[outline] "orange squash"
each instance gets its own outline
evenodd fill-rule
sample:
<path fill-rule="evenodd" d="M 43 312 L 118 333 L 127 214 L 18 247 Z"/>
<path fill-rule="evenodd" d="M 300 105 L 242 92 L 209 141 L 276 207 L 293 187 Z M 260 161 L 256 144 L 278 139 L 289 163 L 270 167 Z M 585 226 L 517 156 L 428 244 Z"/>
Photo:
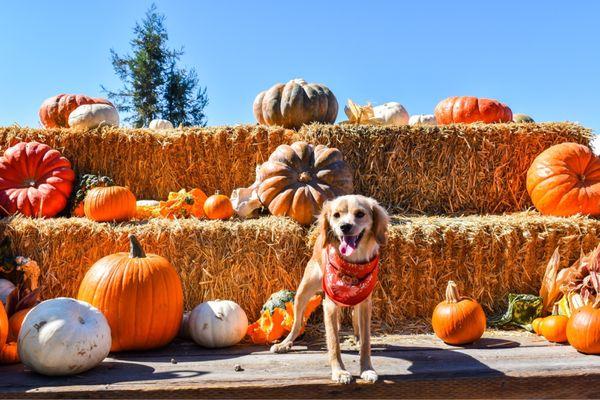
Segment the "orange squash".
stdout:
<path fill-rule="evenodd" d="M 600 215 L 600 161 L 587 146 L 575 143 L 561 143 L 548 148 L 536 157 L 529 169 L 527 175 L 527 190 L 535 207 L 543 214 L 559 216 L 570 216 L 578 213 L 593 216 Z"/>
<path fill-rule="evenodd" d="M 435 118 L 438 124 L 465 123 L 471 123 L 480 122 L 485 123 L 508 122 L 512 122 L 512 112 L 510 108 L 504 104 L 496 100 L 466 96 L 457 96 L 447 98 L 439 102 L 434 111 Z"/>
<path fill-rule="evenodd" d="M 20 363 L 20 359 L 18 351 L 18 347 L 17 342 L 12 341 L 5 344 L 0 350 L 0 364 L 13 364 Z"/>
<path fill-rule="evenodd" d="M 135 196 L 128 188 L 119 186 L 109 186 L 107 187 L 97 187 L 88 191 L 84 201 L 84 211 L 86 217 L 98 222 L 114 222 L 127 221 L 133 218 L 136 212 L 136 200 Z"/>
<path fill-rule="evenodd" d="M 567 342 L 567 336 L 566 331 L 568 319 L 565 315 L 551 315 L 544 318 L 539 325 L 539 329 L 542 336 L 547 340 L 551 342 L 562 343 Z"/>
<path fill-rule="evenodd" d="M 169 344 L 178 333 L 183 313 L 183 294 L 181 281 L 175 268 L 163 257 L 153 254 L 145 254 L 135 236 L 130 235 L 130 253 L 122 252 L 106 256 L 96 262 L 86 273 L 79 288 L 78 299 L 87 302 L 100 310 L 106 317 L 111 328 L 112 344 L 111 351 L 152 349 Z"/>
<path fill-rule="evenodd" d="M 566 334 L 569 344 L 581 352 L 587 354 L 600 354 L 600 308 L 596 305 L 589 304 L 575 310 L 569 319 L 566 330 Z"/>
<path fill-rule="evenodd" d="M 435 334 L 446 343 L 453 345 L 461 345 L 474 342 L 482 336 L 486 327 L 486 318 L 483 310 L 478 302 L 472 299 L 460 296 L 456 285 L 453 281 L 449 281 L 446 290 L 446 298 L 435 307 L 432 318 L 432 324 Z"/>
<path fill-rule="evenodd" d="M 204 203 L 203 208 L 207 218 L 212 219 L 221 219 L 223 220 L 228 219 L 233 216 L 234 212 L 230 199 L 228 197 L 217 192 L 217 193 L 207 198 Z"/>

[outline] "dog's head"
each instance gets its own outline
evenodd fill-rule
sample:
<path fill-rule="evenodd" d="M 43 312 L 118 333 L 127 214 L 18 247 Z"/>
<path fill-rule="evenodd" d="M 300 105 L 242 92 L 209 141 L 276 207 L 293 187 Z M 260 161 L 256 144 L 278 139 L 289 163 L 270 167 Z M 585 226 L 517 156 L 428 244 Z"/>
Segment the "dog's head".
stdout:
<path fill-rule="evenodd" d="M 350 257 L 353 253 L 368 254 L 369 250 L 385 243 L 389 218 L 387 212 L 374 199 L 359 195 L 346 195 L 327 202 L 323 206 L 319 219 L 319 225 L 320 233 L 324 239 L 326 244 L 337 244 L 340 254 L 345 257 Z"/>

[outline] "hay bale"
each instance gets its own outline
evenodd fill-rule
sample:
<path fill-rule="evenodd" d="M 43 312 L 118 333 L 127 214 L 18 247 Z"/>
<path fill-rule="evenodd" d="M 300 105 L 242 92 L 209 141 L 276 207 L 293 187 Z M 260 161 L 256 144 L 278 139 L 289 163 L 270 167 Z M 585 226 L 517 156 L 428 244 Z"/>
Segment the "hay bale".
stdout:
<path fill-rule="evenodd" d="M 534 157 L 552 144 L 568 141 L 588 143 L 590 131 L 580 125 L 568 123 L 545 123 L 541 124 L 513 124 L 381 127 L 341 125 L 309 125 L 296 132 L 275 127 L 247 126 L 179 129 L 159 131 L 106 128 L 84 132 L 65 129 L 46 130 L 14 127 L 0 128 L 0 151 L 20 140 L 37 140 L 59 149 L 72 161 L 76 170 L 81 173 L 97 173 L 112 176 L 118 184 L 130 186 L 139 199 L 164 199 L 170 191 L 199 186 L 209 194 L 217 190 L 228 194 L 235 188 L 248 186 L 254 181 L 256 164 L 263 163 L 279 144 L 300 140 L 331 145 L 340 148 L 355 172 L 355 187 L 358 193 L 375 197 L 391 210 L 415 213 L 496 213 L 524 210 L 531 206 L 525 187 L 525 173 Z"/>
<path fill-rule="evenodd" d="M 500 213 L 526 210 L 531 204 L 525 185 L 526 173 L 533 159 L 544 150 L 554 144 L 570 141 L 585 144 L 589 143 L 591 131 L 577 124 L 568 123 L 510 124 L 464 124 L 433 126 L 398 126 L 314 125 L 304 126 L 296 137 L 312 142 L 338 147 L 355 171 L 354 187 L 357 192 L 376 198 L 389 209 L 398 212 L 437 214 L 460 213 Z"/>
<path fill-rule="evenodd" d="M 79 283 L 91 264 L 106 254 L 127 250 L 127 235 L 134 232 L 147 250 L 169 258 L 181 275 L 185 293 L 185 304 L 188 309 L 202 301 L 218 298 L 236 300 L 246 311 L 251 319 L 257 317 L 261 306 L 271 293 L 282 288 L 295 288 L 300 280 L 315 237 L 314 229 L 310 233 L 289 219 L 272 217 L 243 221 L 151 220 L 147 222 L 114 224 L 97 223 L 81 218 L 36 220 L 17 217 L 0 221 L 0 229 L 11 238 L 16 252 L 35 258 L 40 263 L 45 297 L 76 294 Z M 441 300 L 447 280 L 455 279 L 464 293 L 477 297 L 489 313 L 503 307 L 508 292 L 537 293 L 545 266 L 556 246 L 560 248 L 563 266 L 573 263 L 582 250 L 589 251 L 597 244 L 600 233 L 600 221 L 582 217 L 564 218 L 540 216 L 536 213 L 518 213 L 504 216 L 435 217 L 394 217 L 382 259 L 380 281 L 374 295 L 374 319 L 392 330 L 398 330 L 410 320 L 429 318 L 434 306 Z"/>

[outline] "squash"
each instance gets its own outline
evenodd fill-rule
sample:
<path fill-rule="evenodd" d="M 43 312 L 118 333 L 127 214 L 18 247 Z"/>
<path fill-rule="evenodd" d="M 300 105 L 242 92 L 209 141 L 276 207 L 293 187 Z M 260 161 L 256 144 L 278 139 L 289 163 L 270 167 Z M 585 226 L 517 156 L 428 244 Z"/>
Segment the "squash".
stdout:
<path fill-rule="evenodd" d="M 417 125 L 428 125 L 433 126 L 437 125 L 437 122 L 434 115 L 430 114 L 420 114 L 418 115 L 414 115 L 410 116 L 408 123 L 408 124 L 412 126 Z"/>
<path fill-rule="evenodd" d="M 149 129 L 154 130 L 159 130 L 174 129 L 173 125 L 170 121 L 163 119 L 153 119 L 149 124 Z"/>
<path fill-rule="evenodd" d="M 200 188 L 196 188 L 189 191 L 189 192 L 182 188 L 179 192 L 170 192 L 167 201 L 161 201 L 159 207 L 159 212 L 160 216 L 171 219 L 178 218 L 187 218 L 191 217 L 202 218 L 206 216 L 204 210 L 204 204 L 207 198 L 206 194 Z"/>
<path fill-rule="evenodd" d="M 234 212 L 231 201 L 228 197 L 217 192 L 217 193 L 208 197 L 204 203 L 203 208 L 207 218 L 212 219 L 220 219 L 224 220 L 228 219 L 233 216 Z"/>
<path fill-rule="evenodd" d="M 528 115 L 524 114 L 514 114 L 513 117 L 513 122 L 518 123 L 535 123 L 534 119 Z"/>
<path fill-rule="evenodd" d="M 388 102 L 381 105 L 373 107 L 374 118 L 378 119 L 384 125 L 404 125 L 408 123 L 409 119 L 409 115 L 405 108 L 400 103 L 396 102 Z"/>
<path fill-rule="evenodd" d="M 82 105 L 75 109 L 69 116 L 68 123 L 71 128 L 85 130 L 95 129 L 101 126 L 111 126 L 118 127 L 120 121 L 118 111 L 114 106 L 103 104 L 88 104 L 86 105 Z"/>
<path fill-rule="evenodd" d="M 101 312 L 87 303 L 73 299 L 64 297 L 44 301 L 31 310 L 24 319 L 18 341 L 18 351 L 22 363 L 33 370 L 41 374 L 54 376 L 63 375 L 74 375 L 88 370 L 100 364 L 109 353 L 111 345 L 111 333 L 107 320 Z"/>
<path fill-rule="evenodd" d="M 18 213 L 31 217 L 53 217 L 64 209 L 71 193 L 75 176 L 71 163 L 56 150 L 47 145 L 36 142 L 21 142 L 5 150 L 4 154 L 0 159 L 0 210 L 9 215 Z"/>
<path fill-rule="evenodd" d="M 135 196 L 128 188 L 119 186 L 109 186 L 107 187 L 97 187 L 89 190 L 84 201 L 84 212 L 86 217 L 98 222 L 114 222 L 127 221 L 133 218 L 136 212 L 136 200 Z"/>
<path fill-rule="evenodd" d="M 532 326 L 533 332 L 538 335 L 541 335 L 540 329 L 540 325 L 543 320 L 543 318 L 539 317 L 533 320 L 531 324 Z"/>
<path fill-rule="evenodd" d="M 136 208 L 135 219 L 147 219 L 156 217 L 160 216 L 160 202 L 153 200 L 136 200 Z"/>
<path fill-rule="evenodd" d="M 581 352 L 587 354 L 600 354 L 600 313 L 599 302 L 597 298 L 595 304 L 588 304 L 575 310 L 569 319 L 566 329 L 566 334 L 569 344 Z"/>
<path fill-rule="evenodd" d="M 0 365 L 15 364 L 20 363 L 20 358 L 18 352 L 18 346 L 15 341 L 11 341 L 6 343 L 0 350 Z"/>
<path fill-rule="evenodd" d="M 294 79 L 285 84 L 278 83 L 267 90 L 259 93 L 254 101 L 253 108 L 254 115 L 259 124 L 268 125 L 278 125 L 283 127 L 296 129 L 305 124 L 316 122 L 331 124 L 336 120 L 338 109 L 338 103 L 336 97 L 325 85 L 313 83 L 309 84 L 302 79 Z"/>
<path fill-rule="evenodd" d="M 204 347 L 211 348 L 218 348 L 231 346 L 237 344 L 242 340 L 246 333 L 248 325 L 248 319 L 245 312 L 239 305 L 232 301 L 226 300 L 217 300 L 202 303 L 195 307 L 192 311 L 189 317 L 189 333 L 192 339 L 198 344 Z"/>
<path fill-rule="evenodd" d="M 114 107 L 110 101 L 102 98 L 92 98 L 84 95 L 60 94 L 47 99 L 42 104 L 39 110 L 40 121 L 45 128 L 69 128 L 68 120 L 71 113 L 77 108 L 82 105 L 91 104 L 102 104 L 112 106 Z"/>
<path fill-rule="evenodd" d="M 5 307 L 6 305 L 6 301 L 8 296 L 16 287 L 12 282 L 6 279 L 1 279 L 0 277 L 0 303 L 2 303 Z"/>
<path fill-rule="evenodd" d="M 465 96 L 460 97 L 450 97 L 439 102 L 434 111 L 435 118 L 438 124 L 465 123 L 471 123 L 480 122 L 484 123 L 511 122 L 513 117 L 511 109 L 504 104 L 496 100 Z"/>
<path fill-rule="evenodd" d="M 536 157 L 528 170 L 526 182 L 528 192 L 535 207 L 543 214 L 559 216 L 569 216 L 577 214 L 596 216 L 600 215 L 600 161 L 587 146 L 575 143 L 561 143 L 548 148 Z"/>
<path fill-rule="evenodd" d="M 79 287 L 78 299 L 87 302 L 96 307 L 106 316 L 112 332 L 112 344 L 111 351 L 136 350 L 143 350 L 161 347 L 172 341 L 179 331 L 183 309 L 183 296 L 182 285 L 177 272 L 167 259 L 155 254 L 146 254 L 135 236 L 130 235 L 130 253 L 121 252 L 105 256 L 92 265 L 85 275 Z"/>
<path fill-rule="evenodd" d="M 460 296 L 456 285 L 453 281 L 449 281 L 446 290 L 446 299 L 435 307 L 432 318 L 432 324 L 435 334 L 446 343 L 453 345 L 461 345 L 471 343 L 479 339 L 484 333 L 486 326 L 486 318 L 483 310 L 479 303 L 472 299 Z"/>
<path fill-rule="evenodd" d="M 258 196 L 262 204 L 268 208 L 271 214 L 279 216 L 288 216 L 304 225 L 311 224 L 319 213 L 324 202 L 333 198 L 353 192 L 353 175 L 339 150 L 321 145 L 314 146 L 305 142 L 296 142 L 291 145 L 280 145 L 270 156 L 267 162 L 262 164 L 257 174 L 261 179 L 257 189 Z"/>
<path fill-rule="evenodd" d="M 567 341 L 567 336 L 566 332 L 568 319 L 565 315 L 551 315 L 546 317 L 540 322 L 539 326 L 539 330 L 542 336 L 547 340 L 551 342 L 563 343 Z"/>
<path fill-rule="evenodd" d="M 96 187 L 114 186 L 115 184 L 111 177 L 91 174 L 82 174 L 77 180 L 72 194 L 71 205 L 71 215 L 77 217 L 85 217 L 84 208 L 84 200 L 88 191 Z"/>
<path fill-rule="evenodd" d="M 10 329 L 8 318 L 4 305 L 0 304 L 0 350 L 6 343 L 9 335 Z"/>

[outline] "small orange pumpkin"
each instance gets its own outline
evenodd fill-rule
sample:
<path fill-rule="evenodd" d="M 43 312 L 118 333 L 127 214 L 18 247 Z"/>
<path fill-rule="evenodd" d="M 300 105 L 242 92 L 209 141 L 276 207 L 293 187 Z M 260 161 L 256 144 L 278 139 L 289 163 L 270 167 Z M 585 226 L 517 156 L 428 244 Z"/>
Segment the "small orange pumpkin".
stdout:
<path fill-rule="evenodd" d="M 17 342 L 12 341 L 5 344 L 0 350 L 0 364 L 13 364 L 20 363 L 20 359 L 18 351 L 18 347 Z"/>
<path fill-rule="evenodd" d="M 97 187 L 90 190 L 87 194 L 84 201 L 84 211 L 86 217 L 98 222 L 117 222 L 130 220 L 135 216 L 136 210 L 136 197 L 128 188 L 119 186 L 109 186 L 107 187 Z"/>
<path fill-rule="evenodd" d="M 27 314 L 32 308 L 26 308 L 18 311 L 13 314 L 9 319 L 9 340 L 17 340 L 24 319 Z"/>
<path fill-rule="evenodd" d="M 532 328 L 535 334 L 540 335 L 540 325 L 543 320 L 543 318 L 539 317 L 533 320 L 531 324 L 532 326 Z"/>
<path fill-rule="evenodd" d="M 539 329 L 542 336 L 547 340 L 551 342 L 562 343 L 567 342 L 567 336 L 566 332 L 568 320 L 567 316 L 561 315 L 550 315 L 542 320 L 539 325 Z"/>
<path fill-rule="evenodd" d="M 183 312 L 183 294 L 181 281 L 177 272 L 167 259 L 155 254 L 146 254 L 135 236 L 130 235 L 130 253 L 122 252 L 106 256 L 96 262 L 86 273 L 79 288 L 78 299 L 87 302 L 100 310 L 105 316 L 111 329 L 112 343 L 111 351 L 151 349 L 164 346 L 173 340 L 179 330 Z"/>
<path fill-rule="evenodd" d="M 474 342 L 482 336 L 486 327 L 486 319 L 484 311 L 478 302 L 472 299 L 460 296 L 455 282 L 449 280 L 446 290 L 446 299 L 435 307 L 432 318 L 432 324 L 435 334 L 446 343 L 453 345 L 461 345 Z"/>
<path fill-rule="evenodd" d="M 212 219 L 223 219 L 221 220 L 229 219 L 234 213 L 234 211 L 230 199 L 226 196 L 221 194 L 217 193 L 208 197 L 204 203 L 203 208 L 207 218 Z"/>
<path fill-rule="evenodd" d="M 589 304 L 576 309 L 568 320 L 566 331 L 566 335 L 569 343 L 580 352 L 587 354 L 600 354 L 600 308 L 596 305 Z"/>

